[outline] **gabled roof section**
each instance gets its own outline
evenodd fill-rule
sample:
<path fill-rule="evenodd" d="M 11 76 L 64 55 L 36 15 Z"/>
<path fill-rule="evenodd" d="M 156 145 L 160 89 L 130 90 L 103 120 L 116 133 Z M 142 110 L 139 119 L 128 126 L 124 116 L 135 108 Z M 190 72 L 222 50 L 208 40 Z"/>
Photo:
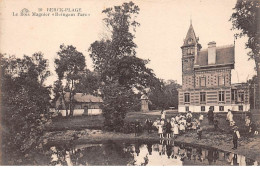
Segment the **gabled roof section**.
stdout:
<path fill-rule="evenodd" d="M 196 44 L 197 43 L 197 39 L 192 25 L 191 23 L 190 26 L 185 39 L 184 38 L 184 42 L 183 46 L 186 46 L 192 44 Z"/>
<path fill-rule="evenodd" d="M 208 65 L 208 49 L 206 49 L 199 51 L 197 59 L 197 63 L 194 65 L 201 66 L 214 66 L 223 65 L 232 64 L 232 66 L 235 62 L 234 55 L 234 45 L 228 45 L 226 46 L 216 47 L 216 64 Z"/>
<path fill-rule="evenodd" d="M 103 102 L 102 98 L 100 97 L 95 96 L 88 94 L 78 93 L 77 92 L 74 96 L 75 101 L 78 102 L 86 103 L 93 102 Z M 65 93 L 65 101 L 69 101 L 69 93 L 67 93 L 69 92 Z"/>

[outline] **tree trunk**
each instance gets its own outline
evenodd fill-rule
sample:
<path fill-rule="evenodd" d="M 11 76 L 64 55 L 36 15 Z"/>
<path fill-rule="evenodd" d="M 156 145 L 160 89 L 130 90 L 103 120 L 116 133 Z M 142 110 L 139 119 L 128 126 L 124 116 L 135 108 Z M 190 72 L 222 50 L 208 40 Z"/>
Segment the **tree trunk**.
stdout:
<path fill-rule="evenodd" d="M 68 115 L 68 109 L 67 104 L 65 98 L 65 94 L 63 90 L 62 89 L 61 97 L 62 95 L 62 99 L 64 103 L 66 114 L 66 118 Z"/>
<path fill-rule="evenodd" d="M 256 62 L 257 78 L 258 87 L 257 85 L 257 89 L 258 88 L 257 90 L 256 103 L 256 109 L 260 109 L 259 105 L 260 101 L 260 59 L 259 54 L 260 56 L 259 50 L 259 46 L 257 43 L 256 50 L 256 54 L 255 52 L 256 56 L 255 58 Z M 257 23 L 257 38 L 256 38 L 258 43 L 260 43 L 260 31 L 259 33 L 260 25 L 260 8 L 258 8 L 256 13 Z"/>
<path fill-rule="evenodd" d="M 74 95 L 76 94 L 73 93 L 74 85 L 74 80 L 72 80 L 72 83 L 70 91 L 70 116 L 73 116 L 74 110 Z"/>

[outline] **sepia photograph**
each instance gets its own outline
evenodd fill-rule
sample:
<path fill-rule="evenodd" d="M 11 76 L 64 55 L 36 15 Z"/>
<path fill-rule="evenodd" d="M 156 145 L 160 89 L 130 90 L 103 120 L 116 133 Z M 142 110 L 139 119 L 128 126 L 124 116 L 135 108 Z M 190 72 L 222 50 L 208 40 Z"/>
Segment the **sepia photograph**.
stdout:
<path fill-rule="evenodd" d="M 260 2 L 256 0 L 47 0 L 0 0 L 0 117 L 0 166 L 260 166 Z"/>

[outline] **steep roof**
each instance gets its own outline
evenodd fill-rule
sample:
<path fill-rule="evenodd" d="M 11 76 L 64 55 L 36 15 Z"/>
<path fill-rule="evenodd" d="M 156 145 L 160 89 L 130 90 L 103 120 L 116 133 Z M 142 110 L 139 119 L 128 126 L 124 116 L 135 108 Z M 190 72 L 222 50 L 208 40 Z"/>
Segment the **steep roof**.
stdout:
<path fill-rule="evenodd" d="M 102 98 L 100 97 L 95 96 L 88 94 L 78 93 L 77 92 L 74 96 L 75 101 L 78 102 L 103 102 Z M 68 91 L 65 95 L 65 100 L 68 101 L 69 101 L 69 95 Z"/>
<path fill-rule="evenodd" d="M 184 42 L 183 46 L 188 45 L 189 45 L 188 42 L 188 41 L 191 37 L 192 41 L 191 44 L 193 44 L 197 43 L 197 40 L 194 29 L 193 28 L 192 24 L 190 24 L 190 26 L 185 39 L 184 38 Z"/>
<path fill-rule="evenodd" d="M 228 45 L 226 46 L 216 47 L 216 64 L 214 65 L 221 65 L 230 64 L 234 64 L 234 45 Z M 203 66 L 208 66 L 208 50 L 206 49 L 204 50 L 199 51 L 196 64 L 194 65 Z"/>

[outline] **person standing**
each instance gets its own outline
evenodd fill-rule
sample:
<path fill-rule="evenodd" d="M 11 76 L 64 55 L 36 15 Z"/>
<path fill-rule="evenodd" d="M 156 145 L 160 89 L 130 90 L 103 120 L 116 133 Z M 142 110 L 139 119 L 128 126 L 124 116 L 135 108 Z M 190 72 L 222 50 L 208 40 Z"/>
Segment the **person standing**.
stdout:
<path fill-rule="evenodd" d="M 245 122 L 245 127 L 248 133 L 250 133 L 250 127 L 251 119 L 247 116 L 246 115 Z"/>
<path fill-rule="evenodd" d="M 188 111 L 187 115 L 186 113 L 186 118 L 192 118 L 192 114 L 191 111 Z"/>
<path fill-rule="evenodd" d="M 214 116 L 213 110 L 212 107 L 210 107 L 208 113 L 208 117 L 209 125 L 212 125 L 213 124 Z"/>
<path fill-rule="evenodd" d="M 203 114 L 200 114 L 199 119 L 201 125 L 202 122 L 204 117 Z"/>
<path fill-rule="evenodd" d="M 161 139 L 162 137 L 163 139 L 163 124 L 162 126 L 161 122 L 157 125 L 158 129 L 158 133 Z"/>
<path fill-rule="evenodd" d="M 198 138 L 196 139 L 201 140 L 202 136 L 202 127 L 201 129 L 199 125 L 197 128 L 197 134 Z"/>
<path fill-rule="evenodd" d="M 238 127 L 236 126 L 234 127 L 233 128 L 233 135 L 232 133 L 233 139 L 233 148 L 231 149 L 237 149 L 238 144 L 238 140 L 240 137 L 239 130 L 238 132 Z"/>
<path fill-rule="evenodd" d="M 177 114 L 175 118 L 175 121 L 178 123 L 180 119 L 180 114 Z"/>
<path fill-rule="evenodd" d="M 179 126 L 177 122 L 175 121 L 173 126 L 174 130 L 173 128 L 174 132 L 173 130 L 174 138 L 178 138 L 177 137 L 179 134 Z"/>
<path fill-rule="evenodd" d="M 151 133 L 152 125 L 153 125 L 152 121 L 148 118 L 147 120 L 146 118 L 146 123 L 145 121 L 148 133 Z"/>
<path fill-rule="evenodd" d="M 175 119 L 176 118 L 172 117 L 170 122 L 171 124 L 172 137 L 174 137 L 174 127 Z"/>
<path fill-rule="evenodd" d="M 134 125 L 135 125 L 134 129 L 135 127 L 135 136 L 137 136 L 139 132 L 139 123 L 138 119 L 136 119 Z"/>
<path fill-rule="evenodd" d="M 229 123 L 230 126 L 232 126 L 233 120 L 233 115 L 230 109 L 228 109 L 228 111 L 226 119 Z"/>
<path fill-rule="evenodd" d="M 179 122 L 179 124 L 180 134 L 184 134 L 185 132 L 186 125 L 186 121 L 182 116 Z"/>
<path fill-rule="evenodd" d="M 166 115 L 166 111 L 163 109 L 161 112 L 161 119 L 164 120 L 165 120 Z"/>
<path fill-rule="evenodd" d="M 171 134 L 171 129 L 172 127 L 169 119 L 167 119 L 166 128 L 166 132 L 167 138 L 170 138 Z"/>

